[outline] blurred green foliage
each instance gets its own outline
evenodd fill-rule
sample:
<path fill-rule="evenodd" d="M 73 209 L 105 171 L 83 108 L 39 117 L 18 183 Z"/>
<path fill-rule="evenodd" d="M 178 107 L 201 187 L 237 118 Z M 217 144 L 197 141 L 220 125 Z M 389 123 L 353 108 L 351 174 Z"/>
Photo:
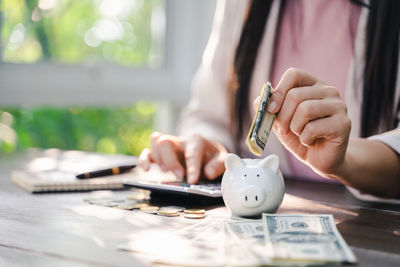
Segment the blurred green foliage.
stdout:
<path fill-rule="evenodd" d="M 1 0 L 0 7 L 3 18 L 1 30 L 1 38 L 3 45 L 3 62 L 22 62 L 31 63 L 45 60 L 64 63 L 76 63 L 101 61 L 133 66 L 157 66 L 161 64 L 162 52 L 162 45 L 164 37 L 164 1 L 159 0 L 26 0 Z"/>
<path fill-rule="evenodd" d="M 106 153 L 122 153 L 126 154 L 139 155 L 142 149 L 149 146 L 149 136 L 152 131 L 153 116 L 157 106 L 153 103 L 143 102 L 139 102 L 132 106 L 105 108 L 60 108 L 48 107 L 29 109 L 24 108 L 16 109 L 4 109 L 0 110 L 0 152 L 7 153 L 26 149 L 30 147 L 49 148 L 72 149 L 101 152 Z"/>
<path fill-rule="evenodd" d="M 157 66 L 162 64 L 165 19 L 164 14 L 164 0 L 0 0 L 1 24 L 2 61 L 16 63 L 32 63 L 47 61 L 68 64 L 83 64 L 97 62 L 104 62 L 129 66 Z M 152 120 L 156 107 L 154 103 L 139 102 L 132 106 L 105 108 L 62 108 L 48 107 L 26 108 L 0 108 L 0 153 L 7 153 L 32 147 L 47 148 L 75 149 L 111 153 L 122 153 L 138 155 L 143 148 L 149 145 L 149 136 L 152 131 Z"/>

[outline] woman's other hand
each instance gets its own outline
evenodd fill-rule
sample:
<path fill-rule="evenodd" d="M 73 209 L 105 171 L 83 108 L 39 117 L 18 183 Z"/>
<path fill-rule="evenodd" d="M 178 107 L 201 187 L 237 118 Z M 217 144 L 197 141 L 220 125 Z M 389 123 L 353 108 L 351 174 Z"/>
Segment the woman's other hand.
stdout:
<path fill-rule="evenodd" d="M 148 171 L 152 162 L 158 164 L 163 171 L 173 171 L 178 178 L 183 180 L 185 175 L 188 183 L 193 184 L 197 183 L 202 172 L 207 179 L 212 180 L 222 175 L 225 170 L 224 164 L 224 160 L 227 153 L 226 149 L 219 143 L 210 141 L 198 135 L 194 135 L 189 137 L 182 137 L 163 134 L 155 131 L 151 136 L 151 148 L 143 150 L 138 160 L 139 165 L 146 171 Z"/>
<path fill-rule="evenodd" d="M 268 106 L 268 111 L 277 114 L 273 127 L 274 132 L 286 148 L 320 174 L 326 177 L 334 177 L 344 162 L 351 128 L 351 122 L 347 114 L 347 109 L 345 104 L 340 97 L 338 90 L 334 87 L 328 85 L 302 70 L 290 68 L 284 74 L 273 92 L 271 99 Z"/>

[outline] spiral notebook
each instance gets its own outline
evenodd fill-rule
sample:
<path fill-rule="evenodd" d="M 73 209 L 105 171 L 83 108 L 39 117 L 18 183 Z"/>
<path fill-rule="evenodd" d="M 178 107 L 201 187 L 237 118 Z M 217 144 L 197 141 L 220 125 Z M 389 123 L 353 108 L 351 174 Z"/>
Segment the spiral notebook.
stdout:
<path fill-rule="evenodd" d="M 40 151 L 33 154 L 27 164 L 20 170 L 16 170 L 11 173 L 11 178 L 14 183 L 25 190 L 33 193 L 42 192 L 81 191 L 110 189 L 120 189 L 124 188 L 123 181 L 135 180 L 139 179 L 149 181 L 163 180 L 168 181 L 176 180 L 175 176 L 171 173 L 165 173 L 155 167 L 149 172 L 145 172 L 140 168 L 134 168 L 132 171 L 122 174 L 98 178 L 84 179 L 77 179 L 76 175 L 81 173 L 123 165 L 135 164 L 137 160 L 135 156 L 119 155 L 114 155 L 77 151 L 64 151 L 56 149 L 48 149 L 50 150 Z"/>
<path fill-rule="evenodd" d="M 14 183 L 27 191 L 34 193 L 40 192 L 75 191 L 102 190 L 101 189 L 120 189 L 124 188 L 123 181 L 120 177 L 105 177 L 93 179 L 82 180 L 76 179 L 74 173 L 69 172 L 57 171 L 37 172 L 15 171 L 11 173 L 11 178 Z"/>
<path fill-rule="evenodd" d="M 56 149 L 50 149 L 33 153 L 28 161 L 21 170 L 16 170 L 11 173 L 11 178 L 14 183 L 24 189 L 30 192 L 45 192 L 68 191 L 77 191 L 107 189 L 119 189 L 123 188 L 123 177 L 119 176 L 112 176 L 85 180 L 77 179 L 76 175 L 83 172 L 95 170 L 101 168 L 105 168 L 121 164 L 132 163 L 136 162 L 136 157 L 121 155 L 111 155 L 78 151 L 64 151 Z"/>

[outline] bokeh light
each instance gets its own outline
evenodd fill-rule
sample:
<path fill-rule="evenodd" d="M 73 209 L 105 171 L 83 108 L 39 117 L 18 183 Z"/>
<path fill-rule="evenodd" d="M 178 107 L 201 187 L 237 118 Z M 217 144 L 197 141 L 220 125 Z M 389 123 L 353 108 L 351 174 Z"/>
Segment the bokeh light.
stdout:
<path fill-rule="evenodd" d="M 131 66 L 148 66 L 152 68 L 161 66 L 163 62 L 165 37 L 165 0 L 82 0 L 78 1 L 68 0 L 35 0 L 31 1 L 17 0 L 2 0 L 0 4 L 3 19 L 1 25 L 2 50 L 3 61 L 15 63 L 34 63 L 40 61 L 47 61 L 74 64 L 89 62 L 108 62 Z"/>
<path fill-rule="evenodd" d="M 65 64 L 81 64 L 103 62 L 136 67 L 158 67 L 162 65 L 164 56 L 165 28 L 165 0 L 34 0 L 30 1 L 20 0 L 1 0 L 0 7 L 2 21 L 1 25 L 2 61 L 13 63 L 36 63 L 46 61 Z M 152 131 L 153 116 L 158 106 L 153 102 L 139 101 L 131 106 L 99 108 L 69 107 L 65 108 L 45 107 L 26 108 L 22 107 L 10 108 L 0 107 L 0 153 L 8 153 L 33 147 L 48 148 L 72 149 L 110 153 L 120 153 L 138 155 L 144 147 L 149 146 L 149 136 Z"/>
<path fill-rule="evenodd" d="M 8 112 L 0 111 L 0 149 L 6 152 L 10 152 L 14 151 L 17 144 L 17 136 L 15 131 L 12 127 L 13 122 L 14 118 L 12 114 Z"/>
<path fill-rule="evenodd" d="M 119 107 L 95 108 L 85 108 L 81 107 L 65 108 L 44 107 L 34 108 L 10 108 L 0 110 L 0 152 L 8 153 L 33 147 L 44 148 L 57 148 L 69 150 L 80 150 L 107 153 L 117 153 L 139 155 L 142 150 L 150 145 L 149 137 L 153 129 L 153 118 L 158 106 L 154 102 L 140 101 L 134 105 Z"/>

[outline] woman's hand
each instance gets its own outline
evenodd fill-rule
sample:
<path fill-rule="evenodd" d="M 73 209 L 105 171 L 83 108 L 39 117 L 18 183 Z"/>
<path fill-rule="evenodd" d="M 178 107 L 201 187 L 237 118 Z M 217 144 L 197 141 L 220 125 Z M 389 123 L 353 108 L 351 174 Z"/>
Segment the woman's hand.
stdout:
<path fill-rule="evenodd" d="M 320 174 L 326 177 L 335 177 L 340 168 L 344 163 L 346 151 L 348 145 L 351 122 L 347 114 L 347 109 L 345 104 L 341 99 L 337 89 L 328 85 L 302 70 L 290 68 L 284 74 L 273 92 L 271 99 L 268 106 L 268 111 L 277 114 L 273 127 L 275 133 L 285 147 L 301 160 L 307 164 Z"/>
<path fill-rule="evenodd" d="M 224 164 L 224 160 L 227 153 L 226 149 L 220 144 L 216 142 L 212 142 L 198 135 L 187 137 L 181 137 L 163 134 L 155 131 L 151 136 L 151 149 L 144 149 L 140 155 L 138 163 L 147 172 L 150 167 L 150 163 L 157 163 L 163 171 L 173 171 L 178 178 L 182 179 L 186 176 L 187 182 L 191 184 L 197 183 L 202 172 L 207 179 L 212 180 L 222 175 L 225 170 Z"/>

